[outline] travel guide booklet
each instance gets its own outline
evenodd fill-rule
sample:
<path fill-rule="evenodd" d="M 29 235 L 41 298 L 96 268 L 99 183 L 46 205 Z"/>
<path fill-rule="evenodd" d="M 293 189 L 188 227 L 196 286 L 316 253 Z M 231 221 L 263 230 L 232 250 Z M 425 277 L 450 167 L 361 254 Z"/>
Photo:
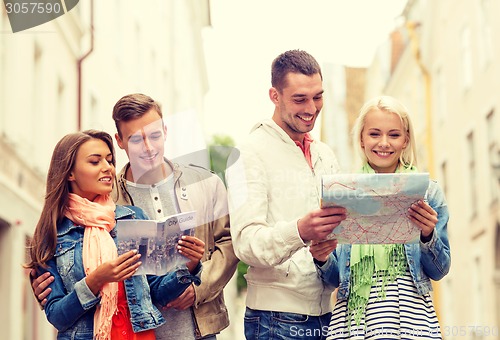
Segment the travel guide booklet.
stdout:
<path fill-rule="evenodd" d="M 339 243 L 350 244 L 377 244 L 410 243 L 418 242 L 421 230 L 409 220 L 407 211 L 412 204 L 419 200 L 423 199 L 429 184 L 429 173 L 395 173 L 387 174 L 346 174 L 322 175 L 321 207 L 340 206 L 347 208 L 347 218 L 329 234 L 329 239 L 337 239 Z"/>
<path fill-rule="evenodd" d="M 186 257 L 178 252 L 177 248 L 178 242 L 182 235 L 193 235 L 196 222 L 195 215 L 195 211 L 191 211 L 173 215 L 157 220 L 142 220 L 132 219 L 118 220 L 116 228 L 117 232 L 117 246 L 119 255 L 131 250 L 136 250 L 142 255 L 140 259 L 142 262 L 135 275 L 148 274 L 157 275 L 161 275 L 175 270 L 175 268 L 190 261 Z"/>

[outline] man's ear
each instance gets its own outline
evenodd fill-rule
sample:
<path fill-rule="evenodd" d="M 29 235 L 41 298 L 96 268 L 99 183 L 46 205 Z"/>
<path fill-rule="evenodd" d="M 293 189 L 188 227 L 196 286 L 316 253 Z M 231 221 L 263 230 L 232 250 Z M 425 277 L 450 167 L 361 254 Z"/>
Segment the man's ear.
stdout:
<path fill-rule="evenodd" d="M 123 142 L 118 133 L 115 133 L 115 139 L 120 149 L 124 149 L 123 144 Z"/>
<path fill-rule="evenodd" d="M 164 137 L 164 141 L 166 141 L 167 132 L 167 128 L 166 124 L 163 123 L 163 129 Z"/>
<path fill-rule="evenodd" d="M 269 90 L 269 96 L 272 102 L 276 105 L 278 105 L 279 99 L 279 94 L 277 89 L 273 87 L 272 86 Z"/>

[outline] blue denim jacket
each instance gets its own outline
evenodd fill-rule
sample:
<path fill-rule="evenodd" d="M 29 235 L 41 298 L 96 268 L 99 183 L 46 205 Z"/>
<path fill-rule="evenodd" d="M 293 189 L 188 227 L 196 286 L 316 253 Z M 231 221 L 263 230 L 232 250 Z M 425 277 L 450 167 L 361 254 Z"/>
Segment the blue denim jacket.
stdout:
<path fill-rule="evenodd" d="M 48 321 L 58 329 L 57 339 L 93 339 L 93 324 L 95 307 L 100 301 L 100 297 L 94 295 L 86 284 L 84 270 L 82 262 L 82 250 L 84 227 L 75 224 L 65 217 L 58 226 L 57 235 L 57 243 L 55 255 L 47 264 L 47 269 L 41 268 L 40 274 L 48 270 L 55 278 L 54 282 L 49 286 L 52 290 L 48 296 L 45 311 Z M 193 281 L 196 285 L 200 283 L 199 275 L 201 271 L 201 264 L 197 269 L 196 275 L 190 274 L 186 267 L 178 269 L 176 272 L 168 273 L 162 276 L 144 275 L 138 275 L 124 281 L 126 294 L 131 316 L 131 321 L 134 332 L 142 331 L 156 328 L 165 322 L 160 311 L 152 303 L 163 305 L 179 296 Z M 141 209 L 133 206 L 116 206 L 115 213 L 115 219 L 146 219 L 147 217 Z M 116 242 L 116 227 L 110 233 Z"/>
<path fill-rule="evenodd" d="M 420 296 L 432 291 L 431 279 L 436 281 L 441 279 L 448 273 L 451 263 L 451 258 L 450 249 L 447 231 L 447 224 L 449 219 L 449 215 L 447 206 L 443 192 L 436 182 L 430 180 L 428 189 L 425 198 L 428 203 L 438 214 L 438 220 L 430 241 L 425 243 L 421 242 L 413 244 L 404 244 L 406 257 L 413 282 Z M 321 266 L 317 265 L 318 271 L 324 282 L 337 288 L 338 286 L 337 300 L 347 299 L 349 295 L 350 269 L 350 261 L 351 245 L 342 244 L 330 255 L 326 263 Z"/>

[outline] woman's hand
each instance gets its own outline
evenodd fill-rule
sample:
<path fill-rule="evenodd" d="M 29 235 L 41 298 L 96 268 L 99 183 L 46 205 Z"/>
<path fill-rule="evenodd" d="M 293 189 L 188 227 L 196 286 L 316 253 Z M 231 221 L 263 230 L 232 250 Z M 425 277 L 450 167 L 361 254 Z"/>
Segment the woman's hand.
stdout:
<path fill-rule="evenodd" d="M 420 228 L 421 232 L 421 236 L 424 241 L 429 241 L 438 220 L 437 212 L 433 209 L 425 202 L 423 200 L 419 200 L 419 201 L 411 205 L 408 211 L 409 215 L 409 219 Z"/>
<path fill-rule="evenodd" d="M 336 249 L 338 242 L 335 238 L 330 240 L 322 241 L 312 241 L 312 242 L 309 248 L 310 253 L 312 254 L 313 258 L 322 263 L 326 262 L 330 254 Z"/>
<path fill-rule="evenodd" d="M 119 282 L 129 278 L 135 273 L 142 262 L 138 261 L 141 255 L 137 253 L 137 250 L 131 250 L 119 256 L 114 260 L 103 263 L 92 272 L 87 275 L 86 280 L 88 286 L 95 295 L 99 292 L 104 284 L 111 282 Z"/>
<path fill-rule="evenodd" d="M 177 248 L 179 252 L 190 260 L 187 264 L 188 270 L 192 273 L 197 266 L 201 259 L 204 253 L 205 249 L 205 243 L 201 240 L 196 237 L 192 236 L 187 236 L 185 235 L 179 240 Z"/>

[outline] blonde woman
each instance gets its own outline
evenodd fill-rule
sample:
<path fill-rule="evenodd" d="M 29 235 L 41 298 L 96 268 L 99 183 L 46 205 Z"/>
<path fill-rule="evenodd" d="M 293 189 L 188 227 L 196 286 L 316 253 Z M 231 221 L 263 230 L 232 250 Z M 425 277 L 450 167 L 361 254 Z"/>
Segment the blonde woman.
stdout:
<path fill-rule="evenodd" d="M 430 181 L 425 200 L 416 202 L 408 209 L 408 218 L 421 229 L 420 242 L 415 244 L 363 245 L 337 245 L 335 240 L 315 244 L 309 247 L 324 281 L 338 288 L 337 301 L 333 311 L 329 329 L 329 339 L 399 339 L 404 338 L 441 339 L 441 332 L 430 294 L 432 280 L 439 280 L 447 274 L 450 268 L 451 258 L 447 230 L 449 216 L 444 194 L 436 182 Z M 374 173 L 417 172 L 416 147 L 411 121 L 406 108 L 397 100 L 388 96 L 380 96 L 372 99 L 365 103 L 360 112 L 353 130 L 354 143 L 360 154 L 362 161 L 361 173 Z"/>

